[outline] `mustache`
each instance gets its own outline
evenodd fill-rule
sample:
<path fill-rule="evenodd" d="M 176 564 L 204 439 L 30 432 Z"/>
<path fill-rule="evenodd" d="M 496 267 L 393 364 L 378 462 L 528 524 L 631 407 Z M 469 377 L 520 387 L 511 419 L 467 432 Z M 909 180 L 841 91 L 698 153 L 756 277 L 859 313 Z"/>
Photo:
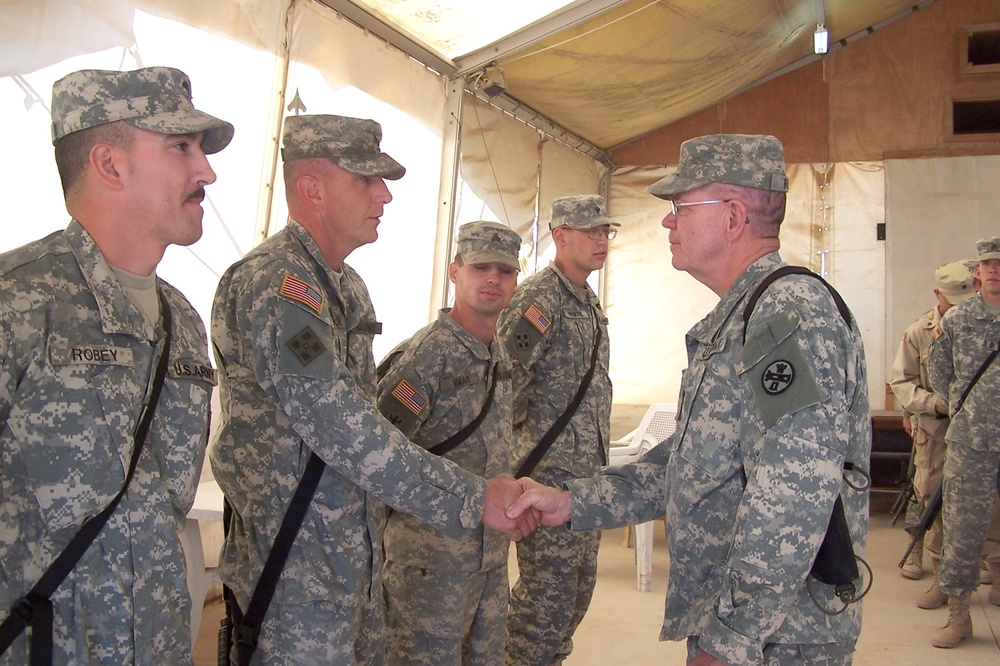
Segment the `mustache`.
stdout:
<path fill-rule="evenodd" d="M 206 192 L 204 187 L 198 187 L 187 196 L 186 200 L 203 200 L 206 196 Z"/>

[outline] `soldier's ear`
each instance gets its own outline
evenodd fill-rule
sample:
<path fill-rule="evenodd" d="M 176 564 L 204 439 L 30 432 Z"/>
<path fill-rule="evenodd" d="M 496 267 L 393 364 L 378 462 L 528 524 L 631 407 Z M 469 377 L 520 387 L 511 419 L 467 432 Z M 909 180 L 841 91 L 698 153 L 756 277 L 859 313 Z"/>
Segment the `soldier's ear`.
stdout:
<path fill-rule="evenodd" d="M 123 161 L 127 159 L 127 155 L 124 151 L 106 143 L 97 143 L 92 147 L 88 156 L 91 171 L 100 183 L 116 191 L 123 189 L 124 185 L 121 175 Z"/>

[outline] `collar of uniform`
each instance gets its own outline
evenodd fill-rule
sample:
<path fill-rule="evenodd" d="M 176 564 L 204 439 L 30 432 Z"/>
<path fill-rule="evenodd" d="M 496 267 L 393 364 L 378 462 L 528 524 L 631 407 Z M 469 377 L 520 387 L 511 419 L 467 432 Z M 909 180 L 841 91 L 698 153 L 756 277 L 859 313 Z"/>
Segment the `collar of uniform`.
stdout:
<path fill-rule="evenodd" d="M 483 342 L 476 338 L 455 320 L 449 315 L 451 308 L 443 308 L 439 311 L 438 322 L 450 331 L 479 359 L 487 362 L 491 360 L 490 350 Z"/>
<path fill-rule="evenodd" d="M 554 261 L 551 261 L 548 266 L 558 277 L 566 290 L 570 293 L 578 300 L 585 304 L 592 305 L 599 302 L 596 295 L 587 282 L 584 287 L 585 291 L 582 294 L 580 288 L 567 277 L 557 266 Z"/>
<path fill-rule="evenodd" d="M 109 334 L 121 334 L 151 340 L 157 339 L 157 335 L 152 325 L 131 301 L 116 278 L 111 268 L 97 244 L 86 230 L 77 220 L 73 219 L 65 231 L 64 235 L 84 277 L 94 296 L 101 318 L 103 332 Z"/>
<path fill-rule="evenodd" d="M 781 258 L 776 250 L 760 257 L 750 265 L 725 294 L 713 310 L 703 319 L 690 329 L 688 336 L 704 344 L 709 343 L 721 332 L 724 323 L 732 316 L 741 316 L 742 304 L 751 290 L 763 276 L 769 273 L 782 264 Z"/>
<path fill-rule="evenodd" d="M 307 230 L 292 218 L 285 227 L 302 245 L 319 271 L 323 272 L 323 276 L 316 276 L 321 280 L 321 284 L 316 285 L 329 295 L 329 297 L 338 301 L 342 310 L 347 311 L 346 299 L 342 293 L 340 280 L 328 264 L 318 245 Z M 343 268 L 346 270 L 346 263 Z"/>

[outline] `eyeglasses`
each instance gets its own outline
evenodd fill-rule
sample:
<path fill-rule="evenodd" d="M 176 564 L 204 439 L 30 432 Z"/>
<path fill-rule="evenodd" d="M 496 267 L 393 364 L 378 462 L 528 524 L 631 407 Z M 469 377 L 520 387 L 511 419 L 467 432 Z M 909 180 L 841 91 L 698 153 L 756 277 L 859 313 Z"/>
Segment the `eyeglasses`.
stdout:
<path fill-rule="evenodd" d="M 596 227 L 588 229 L 578 229 L 567 227 L 566 228 L 586 234 L 590 240 L 596 241 L 602 239 L 613 240 L 617 235 L 618 231 L 616 228 L 608 227 Z"/>
<path fill-rule="evenodd" d="M 674 200 L 669 200 L 671 211 L 674 216 L 678 216 L 681 208 L 691 206 L 711 204 L 727 203 L 733 199 L 728 200 L 712 200 L 689 202 L 680 203 Z"/>

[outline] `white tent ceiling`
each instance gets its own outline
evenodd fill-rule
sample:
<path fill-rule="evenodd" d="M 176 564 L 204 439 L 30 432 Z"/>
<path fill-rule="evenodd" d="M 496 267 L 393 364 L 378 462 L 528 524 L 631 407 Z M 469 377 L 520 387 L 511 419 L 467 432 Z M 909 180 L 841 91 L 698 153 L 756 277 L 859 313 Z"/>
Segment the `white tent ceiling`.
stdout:
<path fill-rule="evenodd" d="M 829 31 L 831 52 L 929 3 L 933 0 L 618 0 L 579 0 L 567 3 L 549 1 L 496 3 L 492 0 L 321 0 L 448 77 L 469 77 L 493 63 L 503 71 L 506 93 L 493 101 L 502 107 L 519 109 L 522 119 L 534 113 L 603 152 L 706 108 L 781 73 L 815 60 L 812 35 L 821 21 Z M 554 9 L 548 16 L 537 16 L 546 9 Z M 511 34 L 498 34 L 513 27 Z"/>

